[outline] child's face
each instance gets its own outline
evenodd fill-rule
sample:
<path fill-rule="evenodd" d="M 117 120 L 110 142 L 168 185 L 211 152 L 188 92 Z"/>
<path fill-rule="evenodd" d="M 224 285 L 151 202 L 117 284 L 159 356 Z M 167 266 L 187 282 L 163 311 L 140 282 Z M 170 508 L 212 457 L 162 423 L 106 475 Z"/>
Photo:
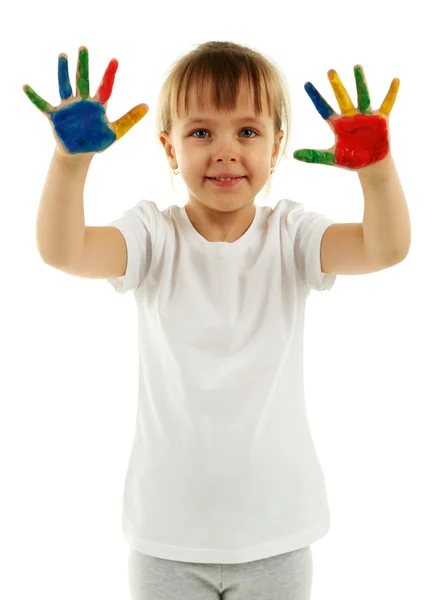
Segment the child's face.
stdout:
<path fill-rule="evenodd" d="M 197 200 L 216 210 L 231 211 L 241 208 L 254 200 L 256 196 L 268 181 L 271 169 L 275 164 L 283 135 L 283 130 L 274 137 L 274 128 L 273 117 L 266 112 L 268 108 L 266 97 L 262 98 L 263 114 L 256 116 L 253 104 L 249 96 L 249 88 L 242 85 L 237 106 L 234 112 L 224 111 L 217 112 L 210 100 L 210 86 L 204 88 L 204 107 L 211 107 L 200 112 L 196 102 L 195 88 L 190 89 L 188 110 L 189 114 L 180 114 L 180 120 L 175 115 L 172 131 L 170 136 L 164 132 L 160 138 L 163 144 L 172 169 L 178 169 L 189 191 L 189 199 Z M 220 187 L 209 181 L 207 177 L 216 176 L 224 172 L 246 177 L 234 187 Z M 192 123 L 193 118 L 200 120 Z"/>

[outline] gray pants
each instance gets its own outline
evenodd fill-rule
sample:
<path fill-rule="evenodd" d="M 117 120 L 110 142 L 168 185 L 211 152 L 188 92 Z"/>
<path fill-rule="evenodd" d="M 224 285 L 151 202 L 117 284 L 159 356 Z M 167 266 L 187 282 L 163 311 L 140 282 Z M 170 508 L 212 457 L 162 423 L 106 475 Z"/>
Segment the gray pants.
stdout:
<path fill-rule="evenodd" d="M 142 554 L 130 548 L 128 568 L 131 596 L 132 600 L 310 600 L 312 581 L 312 556 L 310 546 L 295 551 L 256 561 L 239 564 L 215 564 L 191 563 L 161 559 Z"/>

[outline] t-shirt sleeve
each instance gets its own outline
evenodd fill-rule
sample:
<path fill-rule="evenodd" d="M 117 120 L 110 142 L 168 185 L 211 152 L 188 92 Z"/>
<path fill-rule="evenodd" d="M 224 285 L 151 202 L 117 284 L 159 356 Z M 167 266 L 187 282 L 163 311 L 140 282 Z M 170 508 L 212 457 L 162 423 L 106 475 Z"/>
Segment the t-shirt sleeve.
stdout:
<path fill-rule="evenodd" d="M 294 254 L 297 267 L 302 279 L 307 287 L 319 291 L 326 291 L 332 288 L 336 279 L 337 274 L 323 272 L 321 266 L 321 260 L 320 255 L 322 238 L 327 228 L 335 222 L 326 216 L 316 212 L 304 212 L 302 204 L 296 203 L 295 208 L 289 213 L 288 217 L 290 221 L 294 226 L 293 233 L 295 230 L 294 245 Z"/>
<path fill-rule="evenodd" d="M 127 248 L 127 265 L 125 274 L 120 277 L 107 278 L 106 281 L 111 284 L 118 293 L 124 294 L 129 291 L 136 291 L 144 280 L 149 270 L 152 258 L 152 252 L 156 242 L 158 209 L 154 202 L 141 200 L 137 205 L 123 213 L 121 217 L 112 221 L 108 225 L 117 228 L 124 236 Z"/>

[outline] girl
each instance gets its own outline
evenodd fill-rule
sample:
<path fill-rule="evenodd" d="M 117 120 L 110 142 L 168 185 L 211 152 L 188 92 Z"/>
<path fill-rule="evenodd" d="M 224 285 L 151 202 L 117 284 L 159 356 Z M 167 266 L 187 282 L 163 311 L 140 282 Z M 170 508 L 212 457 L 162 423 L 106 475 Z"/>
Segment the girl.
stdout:
<path fill-rule="evenodd" d="M 88 168 L 95 153 L 104 151 L 147 113 L 148 105 L 140 104 L 115 123 L 108 122 L 104 111 L 112 90 L 117 61 L 112 59 L 94 99 L 89 96 L 87 48 L 80 47 L 75 98 L 70 92 L 66 55 L 59 56 L 60 107 L 51 107 L 26 85 L 25 93 L 50 120 L 57 144 L 39 209 L 37 236 L 40 255 L 50 265 L 77 276 L 104 278 L 120 293 L 133 292 L 138 313 L 140 365 L 139 397 L 136 430 L 125 485 L 122 520 L 124 536 L 130 547 L 129 576 L 132 600 L 309 600 L 312 580 L 311 544 L 325 536 L 331 523 L 323 474 L 314 448 L 307 419 L 302 375 L 305 304 L 311 290 L 328 291 L 333 287 L 337 274 L 374 272 L 400 262 L 408 251 L 409 230 L 404 200 L 387 150 L 383 114 L 377 115 L 361 103 L 361 114 L 371 126 L 361 150 L 348 151 L 346 118 L 355 118 L 358 113 L 332 118 L 338 137 L 335 153 L 304 150 L 294 153 L 296 158 L 357 169 L 366 195 L 372 198 L 379 170 L 380 195 L 393 195 L 386 210 L 398 211 L 400 229 L 379 237 L 375 211 L 369 224 L 337 224 L 322 214 L 304 211 L 302 204 L 284 198 L 273 208 L 256 204 L 259 192 L 270 189 L 271 175 L 289 146 L 290 102 L 286 83 L 278 68 L 254 50 L 228 42 L 208 42 L 181 58 L 172 68 L 161 89 L 155 132 L 163 147 L 170 169 L 182 175 L 189 194 L 186 205 L 159 210 L 154 201 L 142 200 L 106 227 L 85 227 L 82 194 Z M 327 119 L 334 113 L 313 88 L 307 88 L 320 113 Z M 374 149 L 366 148 L 374 135 Z M 59 197 L 62 182 L 65 202 Z"/>

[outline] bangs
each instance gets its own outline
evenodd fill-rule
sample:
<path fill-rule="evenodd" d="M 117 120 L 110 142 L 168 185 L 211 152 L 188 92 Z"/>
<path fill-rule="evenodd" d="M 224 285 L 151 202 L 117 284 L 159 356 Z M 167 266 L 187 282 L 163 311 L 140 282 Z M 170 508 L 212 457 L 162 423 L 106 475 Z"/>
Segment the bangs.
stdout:
<path fill-rule="evenodd" d="M 220 54 L 216 54 L 212 56 L 206 55 L 198 57 L 196 61 L 189 64 L 185 71 L 179 79 L 176 88 L 172 90 L 171 99 L 172 103 L 171 110 L 180 120 L 180 109 L 187 117 L 189 113 L 190 95 L 194 89 L 196 105 L 201 113 L 208 108 L 215 108 L 217 112 L 221 110 L 235 111 L 241 89 L 246 85 L 256 116 L 262 115 L 264 108 L 271 116 L 271 108 L 277 99 L 272 98 L 265 83 L 265 74 L 254 64 L 235 56 L 228 57 Z M 263 108 L 262 99 L 265 94 L 267 107 Z"/>

